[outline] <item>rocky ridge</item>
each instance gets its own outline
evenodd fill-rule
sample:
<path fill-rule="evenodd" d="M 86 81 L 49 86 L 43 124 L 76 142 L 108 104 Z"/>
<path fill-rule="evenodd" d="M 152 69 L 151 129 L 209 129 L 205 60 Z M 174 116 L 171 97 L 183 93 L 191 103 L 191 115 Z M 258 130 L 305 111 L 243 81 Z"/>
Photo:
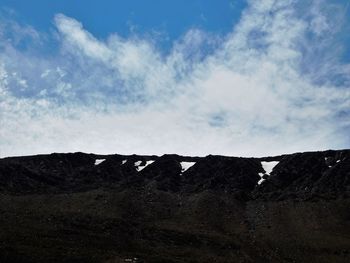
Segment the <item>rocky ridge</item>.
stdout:
<path fill-rule="evenodd" d="M 205 157 L 188 157 L 176 155 L 151 156 L 129 155 L 102 155 L 75 153 L 0 158 L 0 262 L 348 262 L 350 258 L 350 213 L 348 208 L 350 193 L 350 150 L 329 151 L 307 152 L 260 158 L 244 158 L 209 155 Z"/>

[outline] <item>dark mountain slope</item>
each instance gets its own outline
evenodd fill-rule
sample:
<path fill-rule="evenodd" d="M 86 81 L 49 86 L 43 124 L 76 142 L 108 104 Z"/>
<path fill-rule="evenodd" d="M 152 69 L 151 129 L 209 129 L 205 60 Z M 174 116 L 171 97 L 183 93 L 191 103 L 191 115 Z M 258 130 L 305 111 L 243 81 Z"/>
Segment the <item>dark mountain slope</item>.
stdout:
<path fill-rule="evenodd" d="M 176 155 L 148 156 L 99 155 L 79 153 L 0 158 L 0 262 L 306 262 L 350 262 L 350 150 L 337 151 L 312 152 L 262 158 L 243 158 L 216 156 L 198 157 L 185 157 Z M 273 161 L 278 162 L 271 172 L 263 170 Z"/>

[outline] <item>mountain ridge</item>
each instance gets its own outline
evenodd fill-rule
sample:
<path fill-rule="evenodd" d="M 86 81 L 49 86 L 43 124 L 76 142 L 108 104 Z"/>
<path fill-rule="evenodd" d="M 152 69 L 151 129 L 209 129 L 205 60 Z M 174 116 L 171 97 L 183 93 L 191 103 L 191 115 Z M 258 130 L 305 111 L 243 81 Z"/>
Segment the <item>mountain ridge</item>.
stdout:
<path fill-rule="evenodd" d="M 210 155 L 203 157 L 194 157 L 169 154 L 160 156 L 150 155 L 99 155 L 80 153 L 59 153 L 20 157 L 8 157 L 0 159 L 0 262 L 30 263 L 35 262 L 230 262 L 325 262 L 350 262 L 350 150 L 331 150 L 289 154 L 272 157 L 251 158 Z"/>
<path fill-rule="evenodd" d="M 343 183 L 349 185 L 347 177 L 338 173 L 345 174 L 349 168 L 350 150 L 329 150 L 327 151 L 294 153 L 284 155 L 254 158 L 211 155 L 200 157 L 183 156 L 175 154 L 166 154 L 161 156 L 151 155 L 124 155 L 116 154 L 110 155 L 88 154 L 80 152 L 72 153 L 55 153 L 47 155 L 38 155 L 18 157 L 8 157 L 0 159 L 0 186 L 3 190 L 13 189 L 9 186 L 18 185 L 19 189 L 13 188 L 14 192 L 23 192 L 20 188 L 21 184 L 27 192 L 38 190 L 37 185 L 40 189 L 55 190 L 63 190 L 71 187 L 75 188 L 90 185 L 90 189 L 107 185 L 130 184 L 135 179 L 135 186 L 150 183 L 155 178 L 159 187 L 175 192 L 175 187 L 181 187 L 177 190 L 189 191 L 191 187 L 204 189 L 220 188 L 228 190 L 228 185 L 236 190 L 249 191 L 257 198 L 267 192 L 283 190 L 296 193 L 296 189 L 303 193 L 312 191 L 312 188 L 319 187 L 313 192 L 330 193 L 326 186 L 331 187 L 328 183 L 335 180 L 337 185 L 330 189 L 338 196 L 349 193 L 347 189 L 340 189 Z M 279 162 L 269 176 L 265 171 L 261 162 Z M 181 162 L 193 162 L 193 166 L 185 171 L 181 172 Z M 263 175 L 266 178 L 261 185 L 257 185 Z M 137 170 L 137 162 L 141 165 L 142 171 Z M 6 178 L 9 184 L 7 189 L 5 184 Z M 100 160 L 102 162 L 96 165 L 96 160 Z M 32 188 L 28 185 L 28 181 L 32 183 Z M 145 162 L 153 162 L 147 166 Z M 293 189 L 289 186 L 295 185 Z M 11 173 L 16 173 L 12 177 Z M 333 177 L 332 181 L 328 177 Z"/>

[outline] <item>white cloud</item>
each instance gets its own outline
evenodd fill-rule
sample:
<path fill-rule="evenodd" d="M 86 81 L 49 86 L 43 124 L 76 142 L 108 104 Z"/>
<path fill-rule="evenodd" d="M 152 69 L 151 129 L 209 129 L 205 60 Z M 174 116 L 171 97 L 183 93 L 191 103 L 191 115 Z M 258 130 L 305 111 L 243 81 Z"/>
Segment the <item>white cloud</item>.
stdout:
<path fill-rule="evenodd" d="M 0 55 L 0 86 L 1 102 L 0 156 L 55 152 L 78 151 L 105 153 L 127 153 L 150 154 L 174 153 L 198 155 L 215 154 L 254 156 L 268 155 L 299 151 L 346 147 L 350 145 L 348 117 L 350 113 L 349 66 L 339 62 L 339 52 L 327 51 L 327 47 L 339 45 L 323 34 L 331 27 L 329 17 L 331 13 L 322 13 L 329 6 L 324 2 L 315 0 L 309 10 L 305 10 L 295 1 L 259 1 L 251 0 L 240 21 L 229 35 L 223 38 L 195 29 L 190 30 L 174 44 L 170 52 L 164 55 L 151 40 L 134 36 L 124 39 L 115 34 L 104 40 L 98 39 L 86 30 L 80 22 L 61 14 L 55 17 L 61 49 L 58 57 L 42 58 L 18 50 L 12 44 L 6 44 L 6 48 Z M 29 94 L 23 95 L 13 82 L 12 72 L 18 72 L 25 82 Z M 333 59 L 321 64 L 313 63 L 323 61 L 316 51 L 321 43 L 324 59 L 331 55 Z M 333 82 L 335 74 L 324 75 L 325 69 L 335 69 L 341 84 Z M 310 32 L 316 34 L 316 38 L 309 38 Z"/>
<path fill-rule="evenodd" d="M 100 42 L 96 39 L 88 32 L 84 30 L 82 24 L 74 19 L 66 16 L 62 14 L 58 14 L 55 18 L 55 22 L 58 29 L 64 39 L 75 47 L 82 51 L 88 56 L 105 61 L 108 61 L 111 55 L 110 51 L 106 47 L 103 43 Z"/>

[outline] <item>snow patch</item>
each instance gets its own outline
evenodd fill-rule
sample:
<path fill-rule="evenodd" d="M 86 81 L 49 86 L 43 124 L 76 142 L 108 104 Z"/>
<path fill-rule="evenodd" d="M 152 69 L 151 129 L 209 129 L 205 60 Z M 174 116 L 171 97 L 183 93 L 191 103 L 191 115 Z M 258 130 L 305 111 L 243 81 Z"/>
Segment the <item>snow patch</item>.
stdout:
<path fill-rule="evenodd" d="M 264 181 L 265 181 L 264 177 L 263 179 L 264 173 L 259 173 L 260 178 L 262 178 L 258 181 L 258 185 L 259 185 Z"/>
<path fill-rule="evenodd" d="M 263 168 L 264 169 L 266 174 L 270 175 L 270 174 L 275 166 L 280 162 L 278 161 L 269 161 L 271 162 L 262 161 L 261 164 Z"/>
<path fill-rule="evenodd" d="M 151 161 L 146 161 L 145 165 L 141 165 L 142 161 L 139 161 L 135 162 L 135 165 L 136 169 L 138 172 L 142 170 L 146 167 L 154 162 L 154 160 L 149 160 Z"/>
<path fill-rule="evenodd" d="M 95 164 L 95 166 L 100 164 L 106 160 L 107 159 L 96 159 L 95 162 L 94 166 Z"/>
<path fill-rule="evenodd" d="M 184 172 L 194 165 L 196 162 L 180 162 L 182 169 L 181 171 Z"/>
<path fill-rule="evenodd" d="M 123 160 L 122 163 L 123 166 L 127 161 L 128 160 Z"/>
<path fill-rule="evenodd" d="M 338 163 L 342 160 L 337 160 L 336 163 Z"/>
<path fill-rule="evenodd" d="M 324 159 L 326 164 L 327 164 L 329 159 L 331 159 L 331 157 L 325 157 Z M 332 168 L 332 165 L 328 165 L 330 164 L 326 165 L 329 167 L 327 168 Z M 337 162 L 338 162 L 338 161 L 337 160 Z"/>
<path fill-rule="evenodd" d="M 260 178 L 262 178 L 258 181 L 258 185 L 260 185 L 263 181 L 267 180 L 262 177 L 265 175 L 270 176 L 270 174 L 275 166 L 280 162 L 278 161 L 262 161 L 261 164 L 264 170 L 265 170 L 265 174 L 263 173 L 259 173 Z"/>

